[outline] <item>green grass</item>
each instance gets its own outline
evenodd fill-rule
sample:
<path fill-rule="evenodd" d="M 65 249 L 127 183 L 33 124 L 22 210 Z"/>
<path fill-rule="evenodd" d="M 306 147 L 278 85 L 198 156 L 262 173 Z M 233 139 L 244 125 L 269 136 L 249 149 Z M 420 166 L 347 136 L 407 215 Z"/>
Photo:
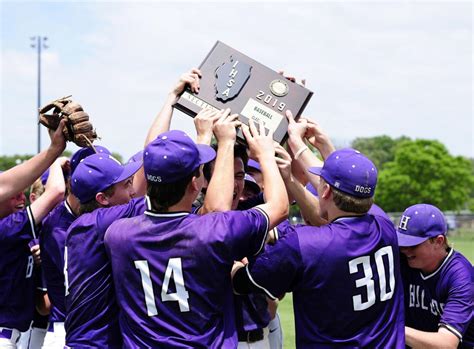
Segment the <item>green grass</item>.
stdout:
<path fill-rule="evenodd" d="M 280 303 L 278 310 L 280 315 L 281 323 L 283 330 L 283 348 L 295 348 L 295 330 L 292 300 L 292 294 L 288 293 Z M 454 248 L 456 250 L 462 253 L 470 262 L 474 264 L 474 232 L 460 231 L 457 235 L 449 237 L 449 242 Z"/>

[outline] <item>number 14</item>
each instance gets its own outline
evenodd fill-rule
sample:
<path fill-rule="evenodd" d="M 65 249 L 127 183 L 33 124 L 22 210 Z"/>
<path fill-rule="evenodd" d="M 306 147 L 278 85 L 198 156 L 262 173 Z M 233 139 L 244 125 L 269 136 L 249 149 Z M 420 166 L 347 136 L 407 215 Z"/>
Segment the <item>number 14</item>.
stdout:
<path fill-rule="evenodd" d="M 181 312 L 189 312 L 189 305 L 188 301 L 189 295 L 185 288 L 182 267 L 181 258 L 170 258 L 165 273 L 161 294 L 161 302 L 172 301 L 177 301 Z M 159 315 L 156 306 L 154 292 L 147 260 L 138 260 L 134 262 L 135 268 L 139 270 L 143 287 L 148 316 L 154 316 Z M 174 279 L 176 289 L 176 293 L 168 293 L 169 283 L 172 278 Z"/>

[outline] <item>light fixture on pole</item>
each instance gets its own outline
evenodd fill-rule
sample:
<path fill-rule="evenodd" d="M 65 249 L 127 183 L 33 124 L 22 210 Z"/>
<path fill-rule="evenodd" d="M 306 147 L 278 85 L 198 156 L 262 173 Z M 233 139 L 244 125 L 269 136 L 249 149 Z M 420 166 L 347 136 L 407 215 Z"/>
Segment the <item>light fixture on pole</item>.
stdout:
<path fill-rule="evenodd" d="M 37 110 L 35 114 L 35 119 L 37 123 L 37 152 L 39 153 L 41 150 L 41 130 L 40 125 L 37 121 L 38 110 L 40 109 L 41 105 L 41 57 L 42 49 L 46 49 L 49 47 L 46 45 L 47 37 L 38 36 L 30 37 L 32 42 L 31 47 L 37 49 L 37 63 L 38 61 L 37 68 Z"/>

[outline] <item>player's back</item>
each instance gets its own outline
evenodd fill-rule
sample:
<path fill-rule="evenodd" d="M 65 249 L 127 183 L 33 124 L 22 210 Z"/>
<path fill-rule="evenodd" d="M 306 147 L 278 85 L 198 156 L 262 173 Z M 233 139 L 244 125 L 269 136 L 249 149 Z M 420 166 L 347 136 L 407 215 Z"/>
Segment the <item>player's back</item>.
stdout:
<path fill-rule="evenodd" d="M 71 225 L 67 233 L 65 253 L 65 270 L 67 275 L 66 284 L 66 308 L 67 314 L 65 323 L 66 333 L 66 344 L 71 347 L 86 347 L 95 346 L 103 348 L 120 348 L 122 344 L 117 316 L 118 312 L 113 286 L 110 264 L 105 250 L 103 241 L 106 230 L 115 220 L 125 217 L 134 216 L 143 213 L 145 206 L 143 198 L 135 198 L 127 204 L 97 209 L 90 213 L 86 213 L 77 218 Z"/>
<path fill-rule="evenodd" d="M 51 321 L 64 322 L 66 313 L 65 300 L 64 271 L 64 250 L 67 233 L 68 228 L 76 218 L 65 199 L 55 207 L 42 222 L 41 234 L 40 238 L 42 267 L 48 291 L 48 296 L 53 306 L 51 313 Z"/>
<path fill-rule="evenodd" d="M 201 216 L 184 212 L 165 214 L 156 214 L 149 212 L 145 215 L 116 222 L 107 231 L 105 242 L 111 260 L 117 299 L 121 309 L 120 323 L 126 347 L 145 347 L 210 348 L 233 347 L 237 345 L 235 330 L 230 272 L 235 259 L 241 258 L 249 252 L 254 254 L 262 247 L 268 225 L 267 217 L 257 210 L 241 212 L 231 212 Z"/>
<path fill-rule="evenodd" d="M 396 234 L 393 226 L 387 218 L 365 215 L 361 217 L 342 217 L 321 228 L 307 227 L 296 228 L 304 268 L 298 276 L 298 281 L 294 290 L 294 301 L 297 335 L 297 346 L 302 347 L 323 347 L 337 344 L 343 347 L 383 347 L 387 348 L 404 347 L 403 293 L 399 267 L 399 258 Z"/>
<path fill-rule="evenodd" d="M 28 246 L 28 242 L 36 237 L 34 222 L 30 207 L 0 219 L 0 327 L 14 328 L 23 331 L 27 330 L 33 317 L 34 305 L 34 266 L 33 259 Z"/>

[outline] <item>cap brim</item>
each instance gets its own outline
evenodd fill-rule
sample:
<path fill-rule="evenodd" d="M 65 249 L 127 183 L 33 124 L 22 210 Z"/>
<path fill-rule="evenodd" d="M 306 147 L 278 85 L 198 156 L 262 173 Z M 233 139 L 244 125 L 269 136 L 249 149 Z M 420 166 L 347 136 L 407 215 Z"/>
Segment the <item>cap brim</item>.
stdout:
<path fill-rule="evenodd" d="M 249 159 L 247 165 L 248 168 L 251 168 L 256 170 L 260 172 L 261 172 L 261 168 L 259 163 L 256 161 L 252 159 Z"/>
<path fill-rule="evenodd" d="M 257 192 L 255 193 L 260 193 L 261 191 L 261 190 L 258 184 L 249 180 L 245 180 L 245 186 L 247 186 L 253 190 L 251 191 Z"/>
<path fill-rule="evenodd" d="M 418 245 L 424 242 L 424 241 L 428 240 L 429 237 L 419 237 L 401 233 L 397 231 L 398 241 L 399 247 L 410 247 Z"/>
<path fill-rule="evenodd" d="M 124 169 L 122 173 L 112 184 L 115 184 L 120 182 L 130 177 L 136 173 L 141 167 L 143 162 L 139 161 L 141 162 L 135 162 L 124 165 L 123 164 Z"/>
<path fill-rule="evenodd" d="M 309 169 L 308 167 L 308 172 L 309 172 L 316 175 L 321 176 L 322 167 L 310 167 Z"/>
<path fill-rule="evenodd" d="M 204 164 L 209 162 L 215 159 L 216 155 L 216 154 L 215 150 L 211 147 L 207 145 L 201 144 L 196 144 L 199 152 L 199 158 L 200 164 Z"/>

